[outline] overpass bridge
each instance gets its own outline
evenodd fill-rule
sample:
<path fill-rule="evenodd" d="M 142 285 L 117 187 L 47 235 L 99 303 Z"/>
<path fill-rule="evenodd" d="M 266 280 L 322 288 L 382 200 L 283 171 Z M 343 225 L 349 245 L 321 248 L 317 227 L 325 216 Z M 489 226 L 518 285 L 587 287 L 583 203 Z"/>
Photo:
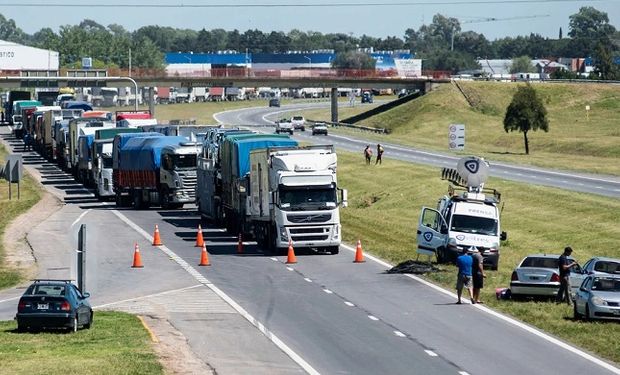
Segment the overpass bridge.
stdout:
<path fill-rule="evenodd" d="M 365 88 L 382 89 L 397 89 L 418 90 L 423 94 L 432 90 L 435 85 L 450 82 L 449 78 L 428 76 L 416 77 L 401 77 L 389 72 L 358 70 L 327 69 L 313 70 L 291 70 L 281 71 L 273 70 L 257 71 L 249 69 L 226 69 L 220 70 L 211 69 L 185 74 L 168 74 L 160 70 L 131 70 L 133 74 L 110 76 L 103 70 L 85 70 L 67 71 L 65 75 L 50 75 L 49 71 L 43 76 L 36 75 L 20 76 L 0 76 L 0 89 L 82 87 L 119 87 L 134 86 L 137 93 L 139 87 L 149 87 L 149 107 L 154 114 L 153 87 L 257 87 L 290 88 L 313 87 L 331 90 L 331 122 L 338 122 L 337 92 L 339 88 L 361 89 Z"/>

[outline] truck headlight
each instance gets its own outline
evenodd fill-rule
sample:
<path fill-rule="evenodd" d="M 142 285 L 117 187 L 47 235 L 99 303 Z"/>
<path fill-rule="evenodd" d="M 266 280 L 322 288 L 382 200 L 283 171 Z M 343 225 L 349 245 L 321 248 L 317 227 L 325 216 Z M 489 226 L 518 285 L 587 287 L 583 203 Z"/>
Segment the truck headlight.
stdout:
<path fill-rule="evenodd" d="M 339 238 L 340 226 L 339 224 L 335 224 L 333 230 L 333 237 L 334 239 L 338 239 Z"/>
<path fill-rule="evenodd" d="M 285 227 L 279 227 L 280 239 L 281 241 L 286 242 L 289 240 L 287 232 Z"/>
<path fill-rule="evenodd" d="M 608 305 L 606 301 L 601 298 L 597 296 L 593 296 L 591 299 L 591 302 L 595 305 L 602 306 L 606 306 Z"/>

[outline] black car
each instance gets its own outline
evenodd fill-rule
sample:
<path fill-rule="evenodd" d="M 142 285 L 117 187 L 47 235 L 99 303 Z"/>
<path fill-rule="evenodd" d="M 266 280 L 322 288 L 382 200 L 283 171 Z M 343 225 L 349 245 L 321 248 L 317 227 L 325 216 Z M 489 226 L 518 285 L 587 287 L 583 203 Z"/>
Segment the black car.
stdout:
<path fill-rule="evenodd" d="M 39 279 L 29 286 L 20 299 L 16 316 L 18 331 L 23 332 L 30 329 L 53 328 L 66 328 L 75 332 L 80 326 L 89 329 L 93 321 L 93 312 L 88 300 L 90 293 L 82 293 L 70 280 L 59 280 Z"/>
<path fill-rule="evenodd" d="M 273 98 L 269 100 L 269 107 L 280 107 L 280 99 L 276 98 Z"/>

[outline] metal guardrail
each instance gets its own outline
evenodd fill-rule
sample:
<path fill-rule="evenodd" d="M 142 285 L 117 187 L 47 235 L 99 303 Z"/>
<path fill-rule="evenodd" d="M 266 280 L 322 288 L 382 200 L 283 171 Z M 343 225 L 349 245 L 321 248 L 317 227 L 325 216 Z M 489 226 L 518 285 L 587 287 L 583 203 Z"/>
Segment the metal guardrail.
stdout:
<path fill-rule="evenodd" d="M 344 127 L 362 131 L 367 131 L 382 134 L 389 134 L 389 130 L 384 128 L 378 128 L 363 126 L 355 125 L 344 123 L 339 122 L 319 121 L 312 120 L 308 119 L 309 122 L 316 123 L 324 123 L 332 127 Z"/>

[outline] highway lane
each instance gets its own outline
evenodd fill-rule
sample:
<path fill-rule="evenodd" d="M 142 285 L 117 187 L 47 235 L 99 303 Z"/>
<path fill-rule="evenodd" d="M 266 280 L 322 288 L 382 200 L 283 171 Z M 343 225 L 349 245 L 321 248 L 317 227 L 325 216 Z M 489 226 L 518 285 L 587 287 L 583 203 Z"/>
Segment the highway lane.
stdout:
<path fill-rule="evenodd" d="M 578 192 L 589 193 L 616 198 L 620 198 L 620 177 L 615 176 L 591 174 L 518 165 L 488 160 L 490 164 L 490 175 L 508 180 L 539 185 L 555 187 Z M 274 121 L 282 117 L 289 117 L 294 113 L 304 109 L 328 107 L 328 103 L 319 102 L 287 105 L 280 108 L 257 107 L 219 113 L 215 116 L 217 121 L 223 124 L 234 126 L 256 127 L 256 131 L 267 132 L 273 132 L 272 126 Z M 417 149 L 417 148 L 382 142 L 385 149 L 384 157 L 442 168 L 455 168 L 457 162 L 460 157 L 445 153 Z M 364 138 L 363 132 L 358 136 L 345 136 L 332 133 L 326 137 L 322 136 L 312 136 L 310 132 L 295 132 L 294 138 L 312 143 L 333 143 L 337 148 L 361 153 L 366 144 L 373 144 L 374 142 Z"/>

